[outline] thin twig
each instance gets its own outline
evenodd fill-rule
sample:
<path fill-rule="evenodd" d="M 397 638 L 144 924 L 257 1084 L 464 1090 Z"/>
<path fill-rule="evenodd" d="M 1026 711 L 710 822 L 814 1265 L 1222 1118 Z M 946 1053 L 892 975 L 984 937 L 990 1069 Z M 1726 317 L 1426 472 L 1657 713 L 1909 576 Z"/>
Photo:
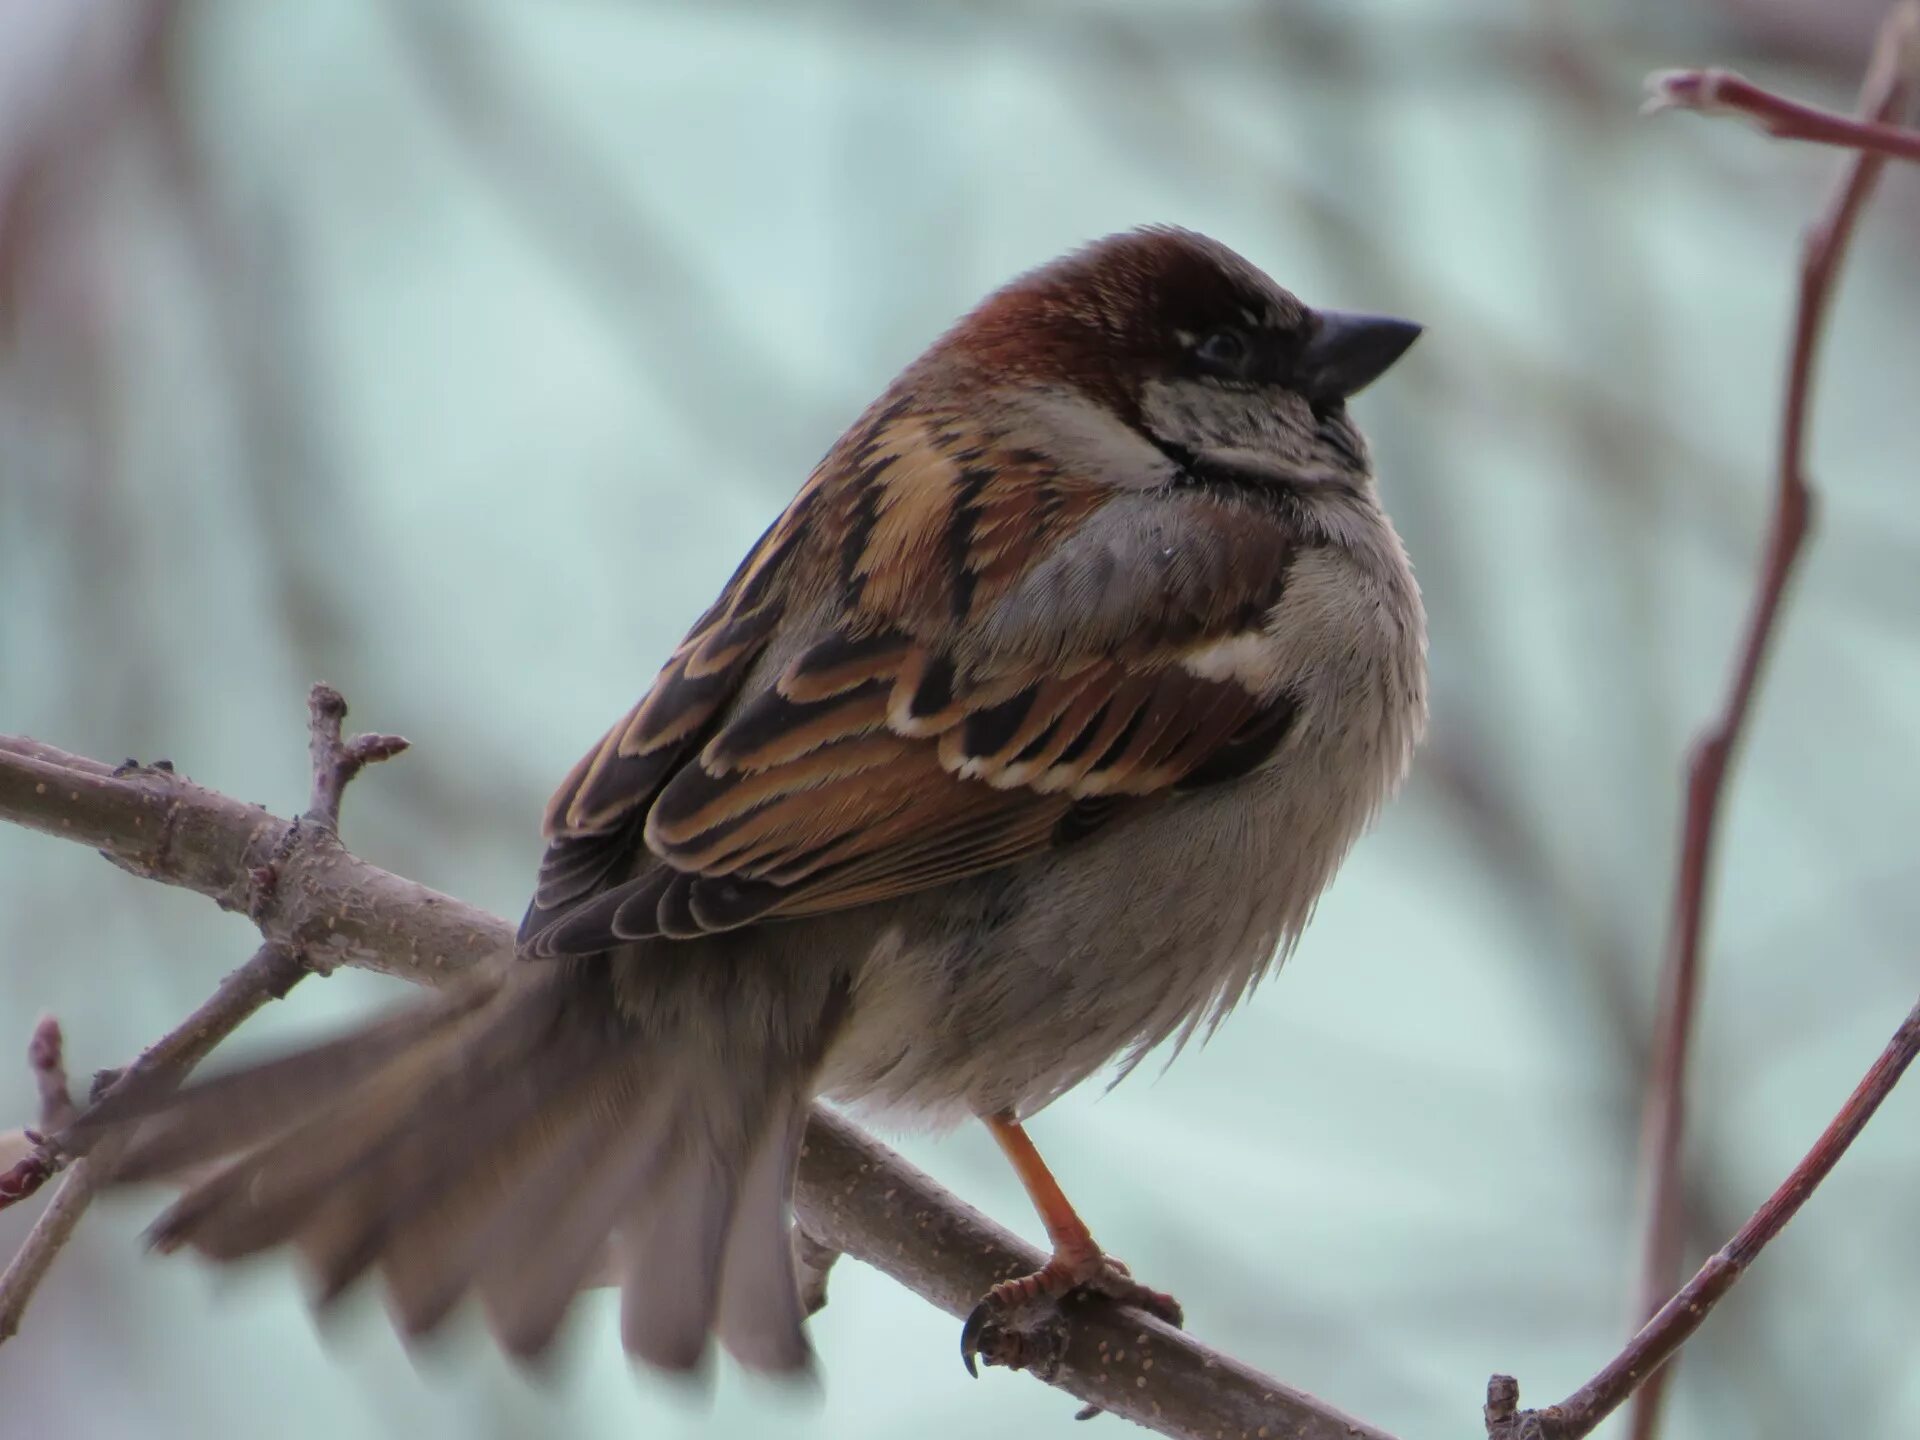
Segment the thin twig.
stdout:
<path fill-rule="evenodd" d="M 1920 162 L 1920 132 L 1908 127 L 1846 116 L 1779 95 L 1736 73 L 1716 68 L 1663 71 L 1647 78 L 1648 97 L 1642 113 L 1673 109 L 1736 117 L 1750 121 L 1772 137 L 1832 146 L 1912 162 Z"/>
<path fill-rule="evenodd" d="M 28 1053 L 29 1066 L 34 1076 L 39 1100 L 39 1129 L 47 1134 L 63 1129 L 76 1113 L 64 1060 L 64 1038 L 58 1019 L 48 1014 L 37 1023 L 29 1042 Z"/>
<path fill-rule="evenodd" d="M 240 907 L 257 888 L 248 871 L 271 858 L 290 822 L 168 773 L 144 768 L 116 774 L 42 744 L 0 735 L 0 818 L 104 850 L 124 868 Z M 807 1133 L 796 1192 L 798 1219 L 816 1242 L 874 1266 L 949 1313 L 964 1315 L 995 1281 L 1034 1270 L 1045 1256 L 967 1206 L 893 1152 L 831 1112 L 816 1109 Z M 1392 1440 L 1384 1432 L 1139 1313 L 1093 1301 L 1074 1313 L 1062 1363 L 1048 1383 L 1169 1437 L 1282 1434 L 1302 1440 Z M 438 987 L 449 984 L 478 963 L 511 951 L 513 928 L 508 922 L 379 869 L 333 845 L 320 855 L 299 848 L 281 862 L 292 871 L 254 910 L 265 934 L 327 945 L 330 963 L 369 968 Z"/>
<path fill-rule="evenodd" d="M 28 1044 L 28 1062 L 40 1101 L 36 1127 L 8 1133 L 7 1155 L 13 1158 L 0 1173 L 0 1210 L 34 1195 L 60 1169 L 61 1161 L 56 1148 L 45 1138 L 63 1129 L 76 1113 L 64 1061 L 63 1035 L 58 1021 L 49 1014 L 37 1023 Z"/>
<path fill-rule="evenodd" d="M 349 709 L 343 696 L 330 685 L 315 683 L 309 691 L 309 747 L 311 778 L 311 798 L 303 819 L 337 834 L 343 790 L 366 765 L 389 759 L 405 751 L 411 743 L 401 736 L 369 733 L 343 740 L 342 724 Z"/>
<path fill-rule="evenodd" d="M 1509 1376 L 1495 1376 L 1489 1383 L 1486 1424 L 1490 1440 L 1568 1440 L 1588 1435 L 1619 1405 L 1665 1366 L 1756 1258 L 1796 1214 L 1841 1158 L 1920 1052 L 1920 1002 L 1916 1004 L 1828 1126 L 1791 1173 L 1719 1252 L 1712 1256 L 1603 1369 L 1560 1404 L 1536 1411 L 1518 1411 L 1518 1386 Z"/>
<path fill-rule="evenodd" d="M 1884 154 L 1860 153 L 1851 160 L 1831 202 L 1805 235 L 1779 445 L 1776 496 L 1767 541 L 1733 675 L 1721 712 L 1696 742 L 1688 766 L 1682 835 L 1646 1103 L 1642 1150 L 1649 1199 L 1637 1313 L 1644 1319 L 1659 1310 L 1679 1278 L 1685 1218 L 1681 1154 L 1685 1125 L 1685 1094 L 1715 846 L 1731 763 L 1748 720 L 1790 578 L 1809 533 L 1812 499 L 1805 466 L 1806 436 L 1816 360 L 1840 266 L 1860 215 L 1884 166 Z M 1867 122 L 1883 125 L 1902 111 L 1910 97 L 1920 34 L 1920 5 L 1904 0 L 1887 16 L 1861 91 L 1859 111 Z M 1650 1381 L 1634 1403 L 1632 1440 L 1650 1440 L 1656 1431 L 1665 1379 Z"/>
<path fill-rule="evenodd" d="M 101 1094 L 115 1093 L 150 1076 L 180 1076 L 264 1004 L 283 994 L 306 973 L 295 955 L 274 943 L 263 944 L 246 963 L 223 979 L 213 995 L 181 1023 L 116 1076 Z M 57 1255 L 71 1237 L 94 1194 L 92 1175 L 98 1156 L 75 1159 L 66 1170 L 49 1203 L 0 1278 L 0 1344 L 16 1334 L 23 1313 Z"/>
<path fill-rule="evenodd" d="M 296 954 L 275 942 L 263 943 L 246 962 L 223 978 L 211 996 L 182 1022 L 99 1088 L 99 1096 L 124 1090 L 127 1085 L 147 1076 L 166 1076 L 177 1079 L 207 1056 L 215 1046 L 267 1002 L 284 997 L 308 972 Z"/>
<path fill-rule="evenodd" d="M 0 1272 L 0 1345 L 8 1341 L 18 1330 L 23 1313 L 52 1264 L 71 1237 L 95 1194 L 89 1165 L 84 1159 L 71 1164 L 55 1187 L 51 1198 L 4 1272 Z"/>
<path fill-rule="evenodd" d="M 59 1157 L 47 1143 L 42 1132 L 36 1129 L 18 1129 L 0 1134 L 0 1168 L 0 1209 L 5 1209 L 37 1193 L 59 1169 Z"/>

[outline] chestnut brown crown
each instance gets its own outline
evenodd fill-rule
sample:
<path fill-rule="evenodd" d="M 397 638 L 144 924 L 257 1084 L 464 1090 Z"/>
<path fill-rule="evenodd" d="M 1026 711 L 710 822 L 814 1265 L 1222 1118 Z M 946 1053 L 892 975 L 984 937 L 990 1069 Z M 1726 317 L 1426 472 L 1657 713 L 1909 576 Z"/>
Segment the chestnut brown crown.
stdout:
<path fill-rule="evenodd" d="M 1289 392 L 1320 408 L 1333 407 L 1381 375 L 1419 337 L 1421 326 L 1391 317 L 1313 309 L 1219 241 L 1175 226 L 1152 226 L 1103 238 L 1016 279 L 983 301 L 930 354 L 964 357 L 990 375 L 1073 385 L 1139 427 L 1142 391 L 1154 383 Z"/>

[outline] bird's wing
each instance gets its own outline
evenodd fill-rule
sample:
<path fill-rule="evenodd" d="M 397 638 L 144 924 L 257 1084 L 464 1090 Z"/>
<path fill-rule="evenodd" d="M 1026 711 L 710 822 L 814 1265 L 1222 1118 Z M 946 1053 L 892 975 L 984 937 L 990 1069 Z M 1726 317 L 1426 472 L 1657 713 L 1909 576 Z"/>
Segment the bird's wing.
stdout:
<path fill-rule="evenodd" d="M 857 427 L 759 543 L 635 709 L 568 776 L 548 808 L 549 847 L 520 941 L 532 955 L 584 955 L 636 938 L 698 936 L 762 920 L 834 911 L 934 886 L 1076 841 L 1128 806 L 1177 789 L 1234 778 L 1264 761 L 1284 738 L 1294 707 L 1284 679 L 1261 670 L 1258 632 L 1281 591 L 1295 540 L 1279 509 L 1205 488 L 1120 491 L 1063 473 L 1045 457 L 894 406 Z"/>

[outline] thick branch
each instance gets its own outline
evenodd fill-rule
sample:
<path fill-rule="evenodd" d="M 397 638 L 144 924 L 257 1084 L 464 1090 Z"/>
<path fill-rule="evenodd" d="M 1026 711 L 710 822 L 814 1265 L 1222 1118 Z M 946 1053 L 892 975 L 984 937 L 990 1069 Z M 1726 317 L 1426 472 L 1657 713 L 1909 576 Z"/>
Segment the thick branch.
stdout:
<path fill-rule="evenodd" d="M 158 769 L 114 770 L 18 737 L 0 736 L 0 818 L 99 848 L 121 867 L 252 913 L 270 943 L 320 949 L 331 963 L 373 969 L 425 984 L 446 983 L 481 959 L 511 949 L 509 923 L 365 863 L 334 844 L 285 848 L 292 823 Z M 805 1141 L 796 1202 L 802 1227 L 821 1245 L 872 1264 L 952 1315 L 965 1313 L 994 1281 L 1035 1269 L 1044 1256 L 962 1203 L 915 1168 L 841 1118 L 817 1110 Z M 1094 1300 L 1075 1312 L 1065 1358 L 1051 1381 L 1081 1399 L 1170 1436 L 1265 1433 L 1305 1440 L 1392 1440 L 1382 1432 L 1151 1319 Z M 278 864 L 278 880 L 263 886 L 253 872 Z"/>
<path fill-rule="evenodd" d="M 98 849 L 123 870 L 205 895 L 223 908 L 251 915 L 267 939 L 297 950 L 318 968 L 347 964 L 430 985 L 512 945 L 510 934 L 497 919 L 465 903 L 355 860 L 334 842 L 292 847 L 293 822 L 187 781 L 168 769 L 115 769 L 20 737 L 0 735 L 0 818 Z M 393 930 L 395 916 L 407 917 L 400 932 Z"/>

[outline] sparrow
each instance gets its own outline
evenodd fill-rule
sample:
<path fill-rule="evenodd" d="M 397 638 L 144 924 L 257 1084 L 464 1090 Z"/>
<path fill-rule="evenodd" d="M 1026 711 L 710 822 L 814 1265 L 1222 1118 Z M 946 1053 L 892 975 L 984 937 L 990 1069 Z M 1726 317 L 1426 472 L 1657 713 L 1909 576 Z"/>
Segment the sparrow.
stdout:
<path fill-rule="evenodd" d="M 1042 1270 L 994 1287 L 962 1332 L 968 1363 L 997 1325 L 1084 1286 L 1179 1321 L 1178 1306 L 1103 1253 L 1025 1133 L 1032 1115 L 1091 1075 L 1213 1026 L 1291 949 L 1348 849 L 1405 775 L 1426 719 L 1425 613 L 1407 555 L 1384 509 L 1347 400 L 1393 365 L 1420 331 L 1404 320 L 1311 308 L 1220 242 L 1157 226 L 1105 238 L 1011 281 L 935 341 L 841 437 L 674 651 L 642 699 L 573 767 L 546 808 L 546 850 L 511 962 L 327 1044 L 162 1095 L 103 1101 L 63 1137 L 77 1151 L 116 1134 L 115 1181 L 186 1177 L 153 1239 L 225 1260 L 288 1244 L 303 1252 L 323 1300 L 378 1271 L 401 1330 L 426 1333 L 472 1293 L 510 1354 L 536 1357 L 550 1346 L 576 1292 L 612 1269 L 623 1290 L 621 1337 L 634 1357 L 670 1371 L 696 1367 L 717 1341 L 747 1367 L 792 1372 L 812 1363 L 789 1240 L 796 1156 L 815 1099 L 922 1121 L 984 1120 L 1034 1201 L 1053 1248 Z"/>

